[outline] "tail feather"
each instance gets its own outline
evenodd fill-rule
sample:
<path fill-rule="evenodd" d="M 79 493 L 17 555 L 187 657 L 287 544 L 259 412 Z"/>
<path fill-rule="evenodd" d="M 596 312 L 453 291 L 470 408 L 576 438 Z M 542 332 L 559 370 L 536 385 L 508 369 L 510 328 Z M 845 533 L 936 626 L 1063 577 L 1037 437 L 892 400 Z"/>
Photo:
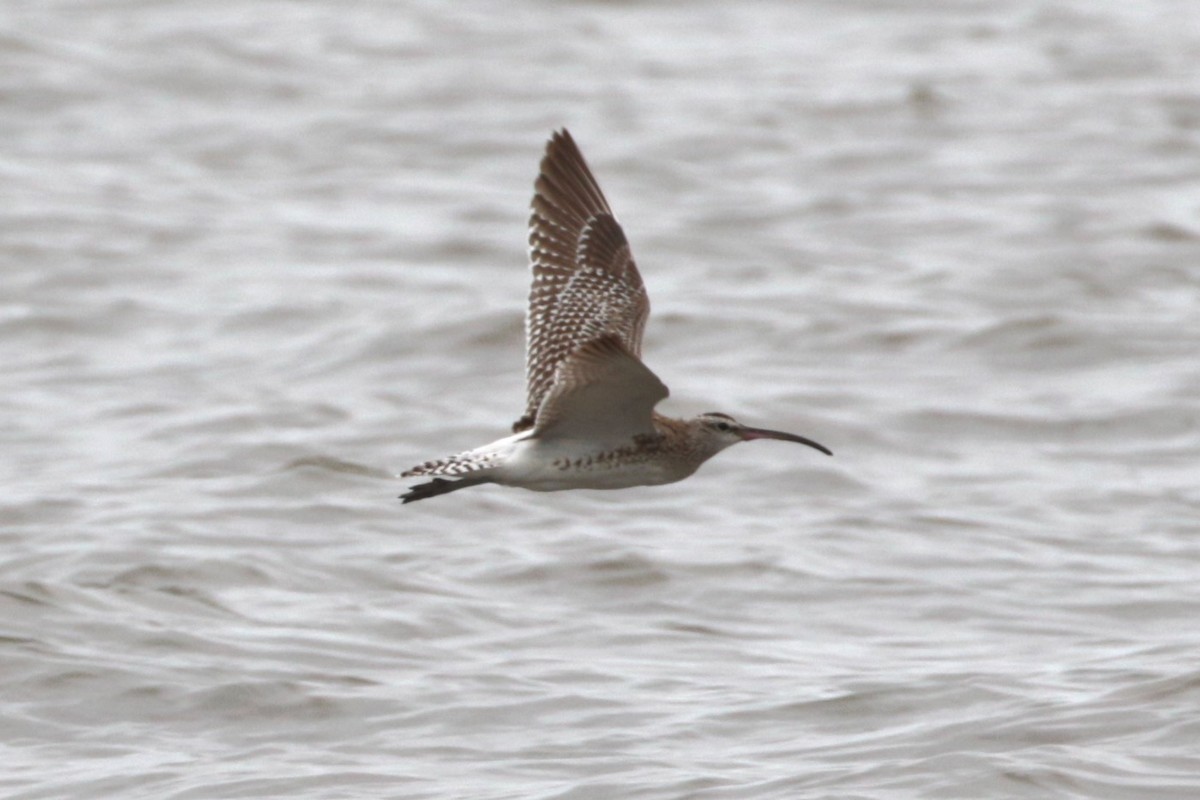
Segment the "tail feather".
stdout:
<path fill-rule="evenodd" d="M 469 451 L 440 459 L 428 461 L 414 467 L 402 473 L 400 477 L 410 477 L 444 475 L 453 477 L 467 474 L 493 466 L 491 457 L 473 451 Z"/>
<path fill-rule="evenodd" d="M 496 475 L 511 453 L 513 442 L 528 437 L 517 435 L 476 449 L 419 464 L 402 473 L 403 478 L 427 477 L 434 479 L 413 487 L 400 498 L 406 503 L 443 494 L 479 484 L 496 482 Z"/>
<path fill-rule="evenodd" d="M 451 480 L 443 478 L 436 478 L 431 481 L 413 486 L 404 494 L 400 496 L 403 504 L 444 494 L 477 485 L 492 482 L 490 478 L 480 477 Z"/>

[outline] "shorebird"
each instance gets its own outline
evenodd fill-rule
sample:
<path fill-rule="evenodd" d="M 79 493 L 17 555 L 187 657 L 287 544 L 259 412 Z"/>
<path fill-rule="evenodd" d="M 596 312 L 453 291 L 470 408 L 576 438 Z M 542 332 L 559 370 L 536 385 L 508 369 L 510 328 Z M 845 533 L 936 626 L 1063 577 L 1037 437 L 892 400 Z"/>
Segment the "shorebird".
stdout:
<path fill-rule="evenodd" d="M 511 426 L 514 434 L 475 449 L 415 466 L 401 477 L 432 477 L 400 496 L 405 504 L 488 482 L 546 492 L 580 488 L 611 489 L 676 482 L 690 476 L 708 459 L 735 443 L 768 438 L 803 444 L 832 456 L 832 451 L 804 436 L 745 426 L 724 413 L 709 412 L 690 419 L 674 419 L 656 413 L 655 405 L 669 395 L 666 385 L 640 360 L 642 337 L 649 310 L 648 297 L 624 233 L 580 151 L 566 129 L 554 133 L 546 146 L 535 187 L 528 233 L 532 280 L 525 326 L 527 403 L 524 415 Z"/>

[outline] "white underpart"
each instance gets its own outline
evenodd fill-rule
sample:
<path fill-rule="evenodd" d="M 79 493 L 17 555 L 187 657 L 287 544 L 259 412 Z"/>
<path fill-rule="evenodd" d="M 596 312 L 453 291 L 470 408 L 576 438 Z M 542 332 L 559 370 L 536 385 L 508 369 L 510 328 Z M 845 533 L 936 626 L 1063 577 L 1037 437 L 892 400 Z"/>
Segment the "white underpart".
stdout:
<path fill-rule="evenodd" d="M 605 456 L 619 447 L 633 447 L 633 440 L 617 444 L 554 438 L 545 440 L 520 434 L 487 445 L 472 452 L 481 455 L 486 454 L 496 459 L 496 466 L 472 473 L 477 476 L 486 476 L 497 483 L 537 491 L 556 491 L 570 489 L 616 489 L 673 482 L 686 477 L 692 470 L 681 474 L 677 466 L 663 459 L 613 459 Z"/>

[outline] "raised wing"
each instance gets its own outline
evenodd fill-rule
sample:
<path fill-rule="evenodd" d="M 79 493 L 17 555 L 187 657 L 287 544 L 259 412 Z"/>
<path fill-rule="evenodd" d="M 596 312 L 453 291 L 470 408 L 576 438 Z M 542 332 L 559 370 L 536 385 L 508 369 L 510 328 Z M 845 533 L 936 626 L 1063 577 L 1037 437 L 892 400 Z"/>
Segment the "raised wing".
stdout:
<path fill-rule="evenodd" d="M 540 438 L 576 438 L 596 442 L 627 442 L 636 435 L 656 433 L 652 419 L 654 406 L 668 395 L 668 389 L 655 374 L 627 349 L 616 334 L 607 334 L 588 342 L 559 363 L 551 386 L 537 411 L 534 434 Z"/>
<path fill-rule="evenodd" d="M 539 411 L 561 364 L 587 342 L 610 335 L 635 359 L 640 356 L 642 334 L 649 311 L 648 298 L 624 234 L 572 137 L 566 130 L 554 133 L 548 144 L 535 185 L 529 236 L 532 281 L 526 323 L 527 349 L 527 405 L 525 415 L 512 426 L 516 432 L 536 425 Z"/>

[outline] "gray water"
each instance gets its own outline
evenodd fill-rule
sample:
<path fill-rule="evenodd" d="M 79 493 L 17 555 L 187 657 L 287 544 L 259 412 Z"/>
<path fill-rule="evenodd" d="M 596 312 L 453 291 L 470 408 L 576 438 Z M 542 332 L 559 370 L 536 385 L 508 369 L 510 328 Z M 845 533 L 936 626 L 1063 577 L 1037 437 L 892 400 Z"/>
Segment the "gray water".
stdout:
<path fill-rule="evenodd" d="M 8 1 L 0 11 L 0 788 L 3 798 L 641 798 L 1196 798 L 1200 793 L 1200 42 L 1193 0 L 1039 2 L 447 3 Z M 523 406 L 524 235 L 532 182 L 545 138 L 565 124 L 580 142 L 626 227 L 654 303 L 644 356 L 673 391 L 661 410 L 678 415 L 714 410 L 820 440 L 836 457 L 777 442 L 737 446 L 679 485 L 622 491 L 539 494 L 488 486 L 401 507 L 401 469 L 502 436 Z"/>

